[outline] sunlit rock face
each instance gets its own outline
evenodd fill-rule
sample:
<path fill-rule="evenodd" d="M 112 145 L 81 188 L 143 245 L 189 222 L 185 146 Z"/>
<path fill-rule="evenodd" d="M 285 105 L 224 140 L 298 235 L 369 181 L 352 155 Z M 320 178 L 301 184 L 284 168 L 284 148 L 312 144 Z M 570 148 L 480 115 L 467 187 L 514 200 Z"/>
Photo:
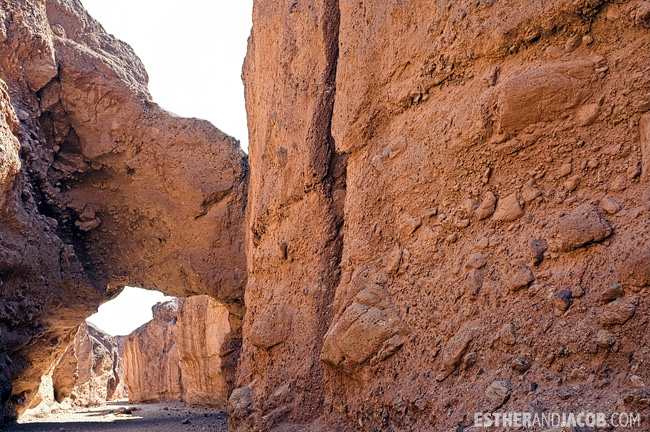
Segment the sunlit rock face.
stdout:
<path fill-rule="evenodd" d="M 230 313 L 225 306 L 207 295 L 182 298 L 153 306 L 153 319 L 126 337 L 124 348 L 124 368 L 129 400 L 133 402 L 155 402 L 181 400 L 189 405 L 226 408 L 229 391 L 233 388 L 237 361 L 238 345 L 233 339 L 231 331 L 233 324 Z"/>
<path fill-rule="evenodd" d="M 182 398 L 185 403 L 194 406 L 208 406 L 226 409 L 229 391 L 233 388 L 238 357 L 237 346 L 233 344 L 228 310 L 208 295 L 179 298 L 178 316 L 177 345 L 180 363 L 182 390 Z"/>
<path fill-rule="evenodd" d="M 127 337 L 124 346 L 123 353 L 126 384 L 130 402 L 180 401 L 182 397 L 181 373 L 177 339 L 178 303 L 176 299 L 155 305 L 153 309 L 153 320 L 145 324 L 136 330 Z"/>
<path fill-rule="evenodd" d="M 23 410 L 36 393 L 42 377 L 56 364 L 74 338 L 78 325 L 102 303 L 116 296 L 125 284 L 160 290 L 170 295 L 207 294 L 223 302 L 233 315 L 241 317 L 246 276 L 243 243 L 243 225 L 248 171 L 247 160 L 237 141 L 204 121 L 177 117 L 156 105 L 147 91 L 147 72 L 128 45 L 107 34 L 75 0 L 22 0 L 0 2 L 0 297 L 0 405 L 9 407 L 3 414 L 10 418 Z"/>
<path fill-rule="evenodd" d="M 31 400 L 25 415 L 29 417 L 42 417 L 51 413 L 65 411 L 75 408 L 101 406 L 110 401 L 125 399 L 127 394 L 124 379 L 121 342 L 119 337 L 110 336 L 92 324 L 85 322 L 80 325 L 75 338 L 58 362 L 49 373 L 43 376 L 36 396 Z"/>

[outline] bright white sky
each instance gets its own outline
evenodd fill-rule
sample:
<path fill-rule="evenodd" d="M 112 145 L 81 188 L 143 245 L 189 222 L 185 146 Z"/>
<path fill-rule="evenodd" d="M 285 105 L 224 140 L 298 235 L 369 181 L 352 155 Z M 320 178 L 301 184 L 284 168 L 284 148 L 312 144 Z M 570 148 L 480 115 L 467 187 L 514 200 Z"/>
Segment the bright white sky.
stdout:
<path fill-rule="evenodd" d="M 155 102 L 170 111 L 182 116 L 202 118 L 210 121 L 221 130 L 239 140 L 247 152 L 248 136 L 241 71 L 252 24 L 252 0 L 80 0 L 91 15 L 101 23 L 107 32 L 128 43 L 142 60 L 149 75 L 149 89 Z"/>
<path fill-rule="evenodd" d="M 144 64 L 149 76 L 149 89 L 155 102 L 170 111 L 182 116 L 206 119 L 223 131 L 239 140 L 245 151 L 249 145 L 241 71 L 252 24 L 252 0 L 80 0 L 91 15 L 101 23 L 107 32 L 130 44 Z M 162 293 L 127 287 L 117 298 L 101 306 L 98 313 L 87 319 L 112 335 L 128 334 L 152 318 L 151 306 L 165 299 Z"/>
<path fill-rule="evenodd" d="M 130 287 L 126 287 L 118 297 L 100 306 L 97 313 L 86 319 L 109 334 L 114 335 L 127 335 L 139 327 L 153 318 L 151 308 L 155 303 L 174 298 L 164 296 L 161 292 Z"/>

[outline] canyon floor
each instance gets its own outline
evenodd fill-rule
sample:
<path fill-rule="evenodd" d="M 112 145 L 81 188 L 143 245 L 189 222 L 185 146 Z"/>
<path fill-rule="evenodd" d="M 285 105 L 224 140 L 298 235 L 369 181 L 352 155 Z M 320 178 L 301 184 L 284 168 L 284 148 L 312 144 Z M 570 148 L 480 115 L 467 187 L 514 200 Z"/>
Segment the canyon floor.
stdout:
<path fill-rule="evenodd" d="M 7 425 L 4 432 L 22 431 L 43 432 L 93 431 L 112 432 L 138 431 L 155 432 L 207 431 L 214 432 L 227 431 L 227 416 L 222 410 L 187 407 L 180 403 L 131 404 L 124 402 L 114 402 L 102 407 L 90 408 L 75 412 L 53 414 L 42 418 L 24 418 L 20 424 Z"/>

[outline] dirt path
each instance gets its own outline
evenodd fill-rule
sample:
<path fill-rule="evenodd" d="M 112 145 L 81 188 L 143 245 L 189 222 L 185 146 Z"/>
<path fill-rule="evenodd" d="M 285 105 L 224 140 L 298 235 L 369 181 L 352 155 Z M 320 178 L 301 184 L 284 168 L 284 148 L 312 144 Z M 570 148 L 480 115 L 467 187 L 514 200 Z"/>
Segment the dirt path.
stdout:
<path fill-rule="evenodd" d="M 192 432 L 196 431 L 227 432 L 227 418 L 225 412 L 215 409 L 189 408 L 180 403 L 144 404 L 110 403 L 104 407 L 92 408 L 73 413 L 60 413 L 41 418 L 23 418 L 20 423 L 5 426 L 4 432 L 24 431 L 39 432 L 95 431 L 110 432 L 140 431 L 149 432 Z"/>

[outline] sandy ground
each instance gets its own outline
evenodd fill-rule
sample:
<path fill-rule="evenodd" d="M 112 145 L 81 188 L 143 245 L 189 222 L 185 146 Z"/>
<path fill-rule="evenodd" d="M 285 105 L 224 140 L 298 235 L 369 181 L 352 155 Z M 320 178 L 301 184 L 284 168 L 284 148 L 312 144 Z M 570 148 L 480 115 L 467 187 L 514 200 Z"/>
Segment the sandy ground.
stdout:
<path fill-rule="evenodd" d="M 102 407 L 86 409 L 77 412 L 52 414 L 43 418 L 22 418 L 20 423 L 7 425 L 3 432 L 23 431 L 42 432 L 87 431 L 117 432 L 128 431 L 163 432 L 192 432 L 196 431 L 227 432 L 227 417 L 225 413 L 219 410 L 187 407 L 180 403 L 139 404 L 119 403 L 114 402 Z M 119 413 L 120 409 L 132 410 L 130 414 Z"/>

